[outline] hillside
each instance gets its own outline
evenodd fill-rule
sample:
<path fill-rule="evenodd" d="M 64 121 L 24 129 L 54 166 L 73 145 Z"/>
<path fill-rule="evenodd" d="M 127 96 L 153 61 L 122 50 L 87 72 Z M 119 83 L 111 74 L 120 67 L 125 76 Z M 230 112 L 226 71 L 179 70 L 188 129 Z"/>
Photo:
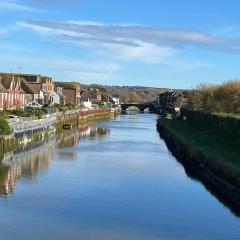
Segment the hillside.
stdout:
<path fill-rule="evenodd" d="M 158 93 L 165 90 L 165 89 L 149 87 L 135 86 L 121 86 L 123 87 L 117 86 L 106 86 L 94 84 L 90 85 L 86 85 L 82 84 L 82 89 L 89 87 L 94 87 L 98 88 L 104 92 L 105 94 L 112 95 L 117 95 L 120 97 L 120 101 L 122 102 L 133 103 L 150 102 L 156 99 L 158 95 Z"/>

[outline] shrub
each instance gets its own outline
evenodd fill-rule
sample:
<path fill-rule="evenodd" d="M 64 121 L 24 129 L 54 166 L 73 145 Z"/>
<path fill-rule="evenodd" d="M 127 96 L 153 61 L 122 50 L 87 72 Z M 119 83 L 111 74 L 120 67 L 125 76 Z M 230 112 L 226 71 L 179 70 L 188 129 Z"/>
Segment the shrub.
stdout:
<path fill-rule="evenodd" d="M 190 108 L 197 109 L 202 109 L 206 111 L 215 112 L 233 113 L 236 114 L 240 113 L 240 81 L 228 81 L 221 85 L 205 84 L 200 84 L 197 88 L 193 90 L 188 93 L 188 103 Z"/>
<path fill-rule="evenodd" d="M 6 118 L 7 117 L 3 115 L 1 116 L 0 117 L 0 134 L 3 135 L 8 135 L 12 133 L 11 127 L 10 127 Z"/>

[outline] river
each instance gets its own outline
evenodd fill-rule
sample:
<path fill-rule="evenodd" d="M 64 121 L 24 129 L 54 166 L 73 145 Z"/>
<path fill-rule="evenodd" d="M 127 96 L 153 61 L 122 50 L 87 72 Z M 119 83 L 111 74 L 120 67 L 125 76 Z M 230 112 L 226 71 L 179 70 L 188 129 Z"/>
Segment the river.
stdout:
<path fill-rule="evenodd" d="M 98 239 L 107 240 L 211 240 L 240 239 L 240 219 L 225 206 L 199 182 L 189 177 L 184 170 L 168 150 L 156 129 L 156 122 L 157 116 L 153 114 L 124 115 L 112 120 L 95 124 L 90 127 L 71 132 L 66 132 L 56 138 L 51 138 L 42 145 L 31 149 L 26 147 L 23 151 L 19 150 L 6 155 L 0 168 L 0 231 L 1 239 L 8 240 L 22 239 L 39 240 L 47 239 L 68 240 L 94 240 Z"/>

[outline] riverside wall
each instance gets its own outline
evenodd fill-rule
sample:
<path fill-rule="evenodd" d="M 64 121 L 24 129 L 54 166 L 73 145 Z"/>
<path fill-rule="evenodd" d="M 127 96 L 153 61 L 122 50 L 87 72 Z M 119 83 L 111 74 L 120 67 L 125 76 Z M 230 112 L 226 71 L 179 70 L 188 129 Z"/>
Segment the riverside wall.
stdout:
<path fill-rule="evenodd" d="M 0 160 L 3 158 L 4 154 L 13 150 L 19 146 L 24 145 L 41 143 L 45 139 L 53 135 L 61 132 L 63 124 L 68 123 L 75 127 L 79 127 L 85 124 L 90 124 L 96 121 L 106 120 L 116 116 L 118 113 L 118 109 L 95 109 L 93 110 L 82 110 L 66 111 L 65 113 L 61 113 L 51 114 L 42 119 L 24 118 L 14 119 L 9 122 L 12 129 L 12 134 L 3 136 L 0 135 Z"/>

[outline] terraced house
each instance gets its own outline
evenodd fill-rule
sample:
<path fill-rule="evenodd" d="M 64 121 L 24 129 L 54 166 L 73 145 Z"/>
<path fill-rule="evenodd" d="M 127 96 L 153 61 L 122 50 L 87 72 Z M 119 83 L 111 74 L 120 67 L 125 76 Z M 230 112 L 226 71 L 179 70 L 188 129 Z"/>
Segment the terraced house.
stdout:
<path fill-rule="evenodd" d="M 4 74 L 0 74 L 0 110 L 4 109 L 5 108 L 7 109 L 22 108 L 24 107 L 26 102 L 25 95 L 25 94 L 21 87 L 21 81 L 19 77 L 12 75 Z"/>
<path fill-rule="evenodd" d="M 17 75 L 26 81 L 27 81 L 29 85 L 34 91 L 34 93 L 39 95 L 39 98 L 34 100 L 43 105 L 51 105 L 53 102 L 54 90 L 54 86 L 53 79 L 50 77 L 32 74 L 19 74 Z"/>
<path fill-rule="evenodd" d="M 42 76 L 37 74 L 30 74 L 10 73 L 0 73 L 0 75 L 4 78 L 18 78 L 22 86 L 23 90 L 23 91 L 26 95 L 26 102 L 28 103 L 32 101 L 35 101 L 43 105 L 50 105 L 53 103 L 54 89 L 54 85 L 53 81 L 51 77 Z"/>

